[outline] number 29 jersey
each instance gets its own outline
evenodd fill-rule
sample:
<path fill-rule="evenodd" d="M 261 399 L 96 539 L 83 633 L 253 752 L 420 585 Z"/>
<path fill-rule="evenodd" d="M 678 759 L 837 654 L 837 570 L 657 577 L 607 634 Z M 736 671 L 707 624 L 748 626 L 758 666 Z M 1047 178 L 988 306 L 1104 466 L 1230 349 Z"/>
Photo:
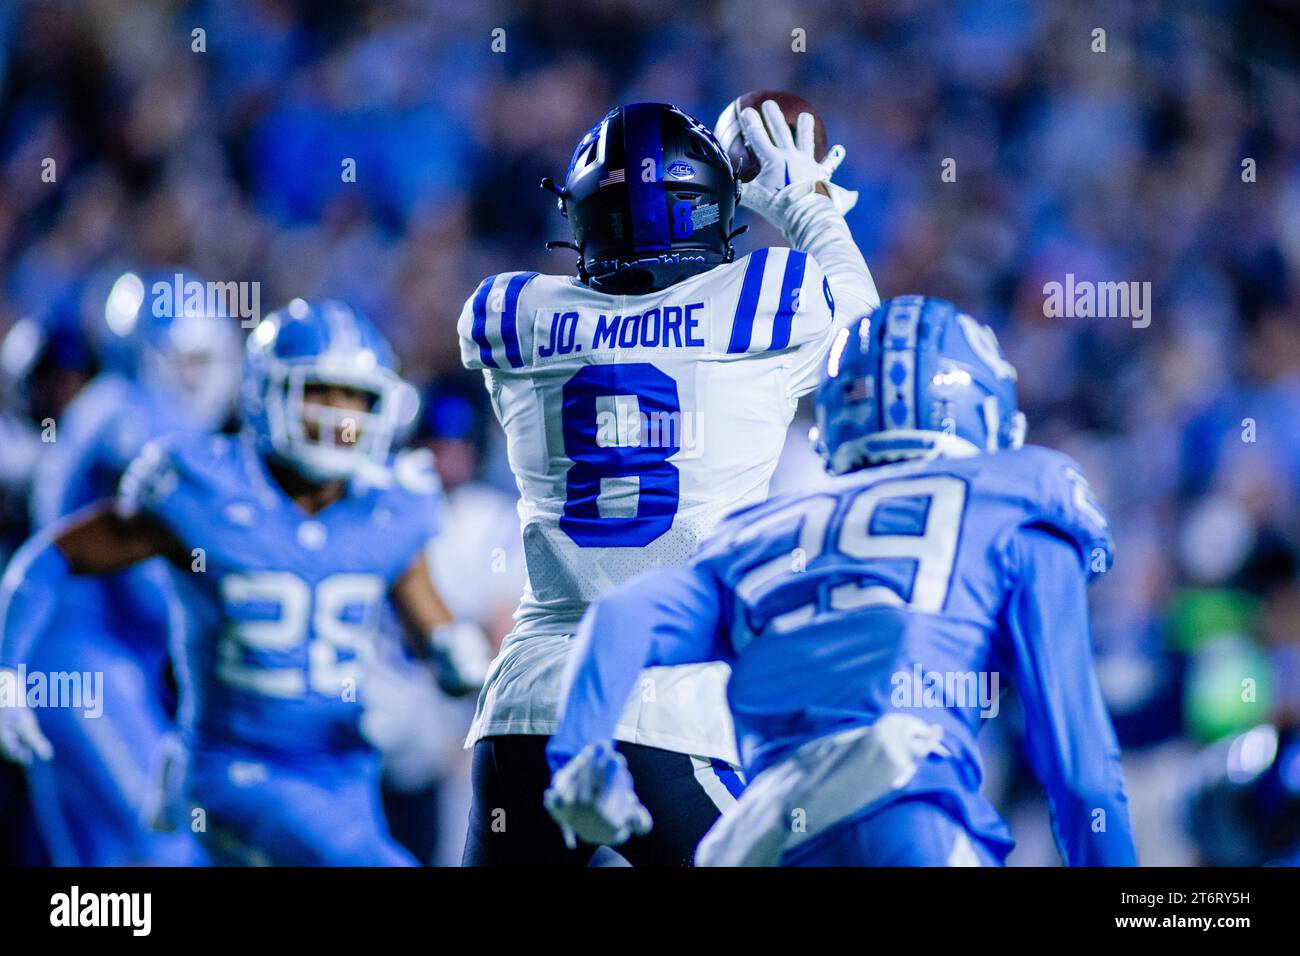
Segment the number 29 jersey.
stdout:
<path fill-rule="evenodd" d="M 458 325 L 464 365 L 483 371 L 494 410 L 506 434 L 508 457 L 520 491 L 519 508 L 528 581 L 512 632 L 490 673 L 468 741 L 495 734 L 552 734 L 556 728 L 567 645 L 589 601 L 650 567 L 682 564 L 727 511 L 764 499 L 799 397 L 813 388 L 835 329 L 834 297 L 819 264 L 802 251 L 764 248 L 659 291 L 628 297 L 597 292 L 574 278 L 520 272 L 487 277 L 464 306 Z M 649 670 L 616 731 L 620 740 L 735 761 L 734 735 L 724 701 L 727 668 L 715 665 Z"/>
<path fill-rule="evenodd" d="M 818 491 L 779 496 L 726 518 L 691 561 L 696 574 L 717 594 L 718 617 L 695 622 L 684 608 L 675 625 L 698 636 L 714 627 L 733 669 L 727 692 L 744 768 L 751 781 L 817 738 L 872 724 L 886 714 L 906 714 L 942 728 L 944 756 L 922 760 L 913 775 L 891 785 L 899 794 L 932 794 L 982 837 L 1010 850 L 1010 832 L 982 791 L 983 768 L 975 738 L 987 719 L 998 713 L 1000 689 L 1017 685 L 1026 722 L 1026 754 L 1055 808 L 1075 817 L 1123 806 L 1116 742 L 1092 669 L 1086 605 L 1073 603 L 1085 581 L 1110 568 L 1114 549 L 1107 520 L 1075 461 L 1049 448 L 1027 445 L 1017 450 L 878 466 L 839 476 Z M 1061 565 L 1038 565 L 1036 539 L 1054 541 L 1077 556 Z M 1022 600 L 1027 589 L 1051 612 Z"/>

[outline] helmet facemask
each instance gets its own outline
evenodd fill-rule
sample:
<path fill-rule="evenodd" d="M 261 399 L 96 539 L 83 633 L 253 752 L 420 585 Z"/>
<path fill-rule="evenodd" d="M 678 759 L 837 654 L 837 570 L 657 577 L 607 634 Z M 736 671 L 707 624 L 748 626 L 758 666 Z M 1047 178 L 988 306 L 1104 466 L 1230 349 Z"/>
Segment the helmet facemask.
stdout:
<path fill-rule="evenodd" d="M 346 480 L 370 465 L 383 466 L 403 417 L 403 392 L 412 389 L 394 373 L 383 368 L 359 369 L 352 363 L 277 363 L 268 374 L 265 388 L 266 418 L 273 455 L 308 480 L 320 482 Z M 329 402 L 326 391 L 344 390 L 344 403 Z"/>

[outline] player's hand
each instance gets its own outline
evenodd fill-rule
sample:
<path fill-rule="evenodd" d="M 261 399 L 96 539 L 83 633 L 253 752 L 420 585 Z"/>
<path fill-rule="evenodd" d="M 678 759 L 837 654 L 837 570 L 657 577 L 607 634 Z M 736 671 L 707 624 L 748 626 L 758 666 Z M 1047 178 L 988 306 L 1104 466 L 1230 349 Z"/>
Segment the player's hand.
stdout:
<path fill-rule="evenodd" d="M 544 802 L 549 813 L 561 827 L 567 847 L 574 849 L 578 839 L 593 845 L 618 846 L 633 836 L 648 833 L 653 822 L 648 811 L 639 801 L 624 757 L 607 745 L 589 745 L 552 776 L 551 785 L 545 793 Z"/>
<path fill-rule="evenodd" d="M 485 682 L 491 660 L 491 650 L 486 636 L 481 628 L 471 622 L 457 621 L 434 629 L 430 636 L 430 648 L 437 670 L 439 687 L 446 693 L 453 696 L 462 696 L 478 692 Z"/>
<path fill-rule="evenodd" d="M 741 185 L 741 204 L 761 215 L 775 226 L 784 230 L 786 222 L 785 209 L 794 201 L 802 198 L 821 186 L 838 212 L 843 216 L 856 204 L 858 193 L 831 184 L 831 177 L 843 160 L 846 152 L 843 146 L 833 145 L 820 163 L 814 157 L 814 116 L 802 112 L 796 120 L 796 135 L 792 135 L 779 105 L 773 99 L 761 103 L 762 115 L 752 108 L 743 109 L 739 118 L 744 141 L 760 164 L 760 171 L 754 179 Z"/>
<path fill-rule="evenodd" d="M 20 674 L 10 669 L 0 669 L 0 754 L 9 760 L 24 765 L 29 765 L 33 759 L 48 760 L 53 756 L 53 747 L 41 731 L 35 715 L 25 702 L 25 689 Z"/>

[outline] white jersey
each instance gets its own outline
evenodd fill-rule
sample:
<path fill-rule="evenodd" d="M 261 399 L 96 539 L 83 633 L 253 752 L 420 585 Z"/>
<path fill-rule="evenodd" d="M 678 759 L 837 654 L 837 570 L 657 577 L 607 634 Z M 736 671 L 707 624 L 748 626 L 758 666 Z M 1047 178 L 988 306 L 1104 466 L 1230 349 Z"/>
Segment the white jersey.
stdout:
<path fill-rule="evenodd" d="M 557 728 L 564 665 L 570 640 L 589 601 L 649 568 L 682 563 L 726 512 L 764 499 L 799 397 L 813 388 L 837 325 L 830 283 L 811 255 L 785 248 L 767 248 L 653 293 L 625 297 L 597 292 L 574 278 L 519 272 L 485 278 L 463 309 L 458 325 L 464 364 L 484 371 L 491 402 L 506 434 L 508 457 L 520 491 L 519 510 L 528 580 L 515 625 L 488 677 L 468 743 L 492 734 L 552 734 Z M 617 739 L 736 762 L 734 736 L 724 695 L 728 671 L 722 663 L 648 670 L 618 729 Z"/>

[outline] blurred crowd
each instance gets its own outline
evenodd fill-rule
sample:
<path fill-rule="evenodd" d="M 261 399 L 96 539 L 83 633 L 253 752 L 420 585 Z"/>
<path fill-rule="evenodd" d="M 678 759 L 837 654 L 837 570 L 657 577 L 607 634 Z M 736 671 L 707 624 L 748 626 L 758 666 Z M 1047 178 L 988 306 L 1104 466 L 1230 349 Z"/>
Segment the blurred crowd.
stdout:
<path fill-rule="evenodd" d="M 445 481 L 476 496 L 447 542 L 449 576 L 467 552 L 494 549 L 515 491 L 495 422 L 485 420 L 480 388 L 460 370 L 455 318 L 481 276 L 511 269 L 571 273 L 572 254 L 542 248 L 567 229 L 537 181 L 563 172 L 577 138 L 615 102 L 670 101 L 710 123 L 733 97 L 753 88 L 793 90 L 813 102 L 848 155 L 835 180 L 861 195 L 848 220 L 884 296 L 917 292 L 947 297 L 996 328 L 1015 365 L 1031 441 L 1061 448 L 1080 460 L 1115 529 L 1117 562 L 1092 591 L 1098 670 L 1123 746 L 1140 857 L 1147 863 L 1257 863 L 1300 859 L 1300 264 L 1300 12 L 1285 0 L 1107 0 L 1082 6 L 1065 0 L 670 3 L 654 0 L 531 2 L 236 0 L 22 0 L 0 5 L 0 331 L 36 314 L 57 346 L 34 417 L 54 414 L 93 366 L 106 276 L 181 263 L 214 280 L 258 281 L 266 310 L 296 296 L 336 295 L 368 313 L 393 340 L 408 378 L 432 390 L 418 439 L 436 444 Z M 1021 842 L 1011 863 L 1055 862 L 1041 800 L 1018 755 L 1014 717 L 989 728 L 989 781 Z M 1152 320 L 1047 317 L 1043 284 L 1078 280 L 1150 282 Z M 819 480 L 797 423 L 776 480 L 786 488 Z M 471 610 L 501 636 L 514 595 L 498 591 Z M 782 239 L 751 215 L 741 253 Z M 438 770 L 463 789 L 464 762 L 443 754 Z M 8 501 L 8 546 L 21 531 L 22 507 Z M 23 383 L 8 382 L 3 393 L 12 413 Z M 443 593 L 476 589 L 471 575 Z"/>

